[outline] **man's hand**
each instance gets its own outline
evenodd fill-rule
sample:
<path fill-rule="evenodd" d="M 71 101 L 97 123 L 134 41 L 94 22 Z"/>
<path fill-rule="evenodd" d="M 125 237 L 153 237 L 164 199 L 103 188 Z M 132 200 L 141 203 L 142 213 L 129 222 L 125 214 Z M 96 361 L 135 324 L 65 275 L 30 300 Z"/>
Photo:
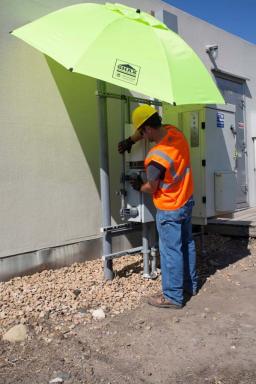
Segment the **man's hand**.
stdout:
<path fill-rule="evenodd" d="M 141 187 L 144 183 L 140 175 L 141 174 L 136 174 L 138 175 L 131 175 L 130 179 L 130 183 L 134 190 L 135 189 L 136 191 L 140 191 Z"/>
<path fill-rule="evenodd" d="M 128 137 L 128 138 L 124 140 L 119 142 L 118 145 L 118 152 L 121 154 L 125 152 L 126 150 L 129 154 L 130 153 L 132 145 L 134 144 L 134 141 L 130 138 L 132 137 Z"/>
<path fill-rule="evenodd" d="M 153 194 L 157 191 L 159 184 L 159 180 L 154 180 L 150 181 L 146 181 L 142 186 L 140 190 L 141 192 L 146 193 Z"/>

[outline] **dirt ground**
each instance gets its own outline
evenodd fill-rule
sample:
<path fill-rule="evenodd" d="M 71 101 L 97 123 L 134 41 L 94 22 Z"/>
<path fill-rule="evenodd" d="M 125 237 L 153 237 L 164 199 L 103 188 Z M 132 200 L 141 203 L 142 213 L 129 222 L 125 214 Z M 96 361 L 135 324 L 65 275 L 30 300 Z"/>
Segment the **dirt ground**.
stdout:
<path fill-rule="evenodd" d="M 256 384 L 256 278 L 256 240 L 251 240 L 210 235 L 206 237 L 207 253 L 204 258 L 200 257 L 198 265 L 201 285 L 198 295 L 188 300 L 183 309 L 179 310 L 152 308 L 146 302 L 146 297 L 160 288 L 160 280 L 143 282 L 141 274 L 142 266 L 141 259 L 126 258 L 117 273 L 118 279 L 112 283 L 95 285 L 100 290 L 113 289 L 114 297 L 118 297 L 119 307 L 112 311 L 113 301 L 107 301 L 106 296 L 99 296 L 96 308 L 103 299 L 106 318 L 102 320 L 94 320 L 89 316 L 93 301 L 84 309 L 84 321 L 74 321 L 78 307 L 72 307 L 73 314 L 62 312 L 62 317 L 69 316 L 69 322 L 61 321 L 59 316 L 49 315 L 43 318 L 42 325 L 34 322 L 30 307 L 31 319 L 24 311 L 21 315 L 29 330 L 29 338 L 21 343 L 11 343 L 0 340 L 0 384 L 42 384 L 58 378 L 65 384 L 91 383 L 89 384 L 135 384 L 139 383 L 158 384 Z M 2 322 L 2 333 L 12 325 L 22 321 L 15 314 L 11 297 L 16 297 L 16 305 L 19 306 L 19 297 L 15 286 L 23 280 L 28 284 L 31 280 L 24 278 L 1 284 L 1 300 L 4 300 Z M 37 279 L 43 276 L 47 284 L 46 274 L 38 275 Z M 8 301 L 4 295 L 8 291 Z M 53 275 L 63 273 L 54 271 Z M 54 312 L 51 308 L 50 315 Z"/>

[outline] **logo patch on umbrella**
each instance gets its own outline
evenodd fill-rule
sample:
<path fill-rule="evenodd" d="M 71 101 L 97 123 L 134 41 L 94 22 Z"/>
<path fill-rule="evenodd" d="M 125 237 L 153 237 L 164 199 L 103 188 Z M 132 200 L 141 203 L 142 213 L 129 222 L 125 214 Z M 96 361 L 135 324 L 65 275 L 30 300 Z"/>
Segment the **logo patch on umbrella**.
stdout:
<path fill-rule="evenodd" d="M 117 59 L 115 65 L 114 71 L 112 77 L 119 80 L 130 83 L 136 85 L 138 81 L 140 72 L 140 66 L 139 66 L 129 63 Z"/>

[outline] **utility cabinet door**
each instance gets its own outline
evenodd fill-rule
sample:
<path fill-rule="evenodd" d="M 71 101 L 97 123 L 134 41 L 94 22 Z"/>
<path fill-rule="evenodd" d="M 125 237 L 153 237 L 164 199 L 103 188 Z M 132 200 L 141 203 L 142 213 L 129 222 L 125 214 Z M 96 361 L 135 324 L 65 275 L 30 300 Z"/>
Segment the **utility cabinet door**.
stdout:
<path fill-rule="evenodd" d="M 245 112 L 244 83 L 240 83 L 226 79 L 216 77 L 216 79 L 218 86 L 222 92 L 224 98 L 227 103 L 232 104 L 236 106 L 235 121 L 234 134 L 236 146 L 235 161 L 235 168 L 237 175 L 237 183 L 236 200 L 236 204 L 237 208 L 242 208 L 248 206 L 248 189 L 247 184 L 246 161 L 246 134 L 245 117 L 244 119 Z"/>
<path fill-rule="evenodd" d="M 206 143 L 205 147 L 206 151 L 206 185 L 207 207 L 207 217 L 215 216 L 217 213 L 215 203 L 215 177 L 216 173 L 230 172 L 231 173 L 235 171 L 235 156 L 236 152 L 235 141 L 235 137 L 233 133 L 235 122 L 235 107 L 232 105 L 225 105 L 221 106 L 210 106 L 206 108 L 206 126 L 205 130 L 206 138 Z M 236 190 L 233 188 L 226 191 L 230 200 L 236 201 Z"/>
<path fill-rule="evenodd" d="M 204 159 L 205 145 L 204 131 L 202 128 L 202 124 L 204 121 L 204 109 L 197 110 L 193 110 L 182 113 L 182 129 L 185 136 L 190 146 L 190 153 L 194 184 L 194 192 L 193 194 L 195 202 L 195 205 L 193 209 L 193 224 L 205 224 L 206 216 L 206 201 L 205 178 L 205 163 Z"/>

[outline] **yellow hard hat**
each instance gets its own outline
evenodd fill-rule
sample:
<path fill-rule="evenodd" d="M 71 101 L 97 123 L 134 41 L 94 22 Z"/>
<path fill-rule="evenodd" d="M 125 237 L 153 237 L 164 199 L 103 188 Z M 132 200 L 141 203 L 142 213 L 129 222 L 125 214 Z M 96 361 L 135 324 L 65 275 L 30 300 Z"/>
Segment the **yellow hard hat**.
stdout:
<path fill-rule="evenodd" d="M 136 130 L 149 118 L 156 113 L 157 113 L 157 110 L 153 107 L 147 104 L 144 104 L 139 106 L 133 111 L 132 116 L 132 122 L 135 129 Z"/>

